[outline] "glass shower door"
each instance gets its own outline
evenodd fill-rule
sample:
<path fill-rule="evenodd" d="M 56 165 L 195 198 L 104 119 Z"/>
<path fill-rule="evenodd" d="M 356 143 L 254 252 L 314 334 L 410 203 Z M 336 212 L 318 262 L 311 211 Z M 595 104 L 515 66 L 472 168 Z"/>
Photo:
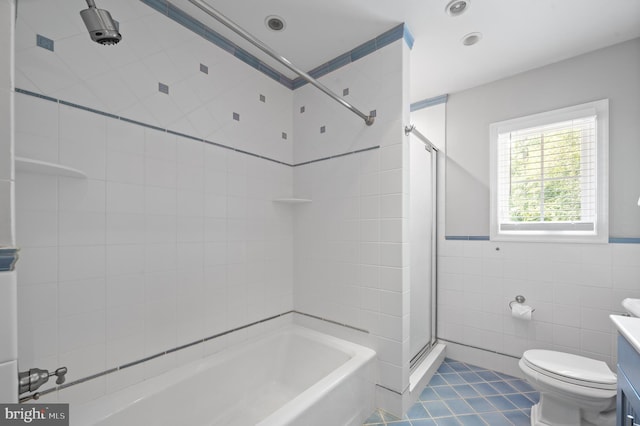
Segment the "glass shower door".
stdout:
<path fill-rule="evenodd" d="M 409 204 L 410 212 L 409 218 L 410 246 L 410 340 L 411 366 L 417 365 L 420 361 L 429 351 L 435 339 L 435 231 L 436 217 L 435 213 L 436 201 L 436 161 L 437 151 L 427 146 L 413 134 L 410 138 L 410 200 Z"/>

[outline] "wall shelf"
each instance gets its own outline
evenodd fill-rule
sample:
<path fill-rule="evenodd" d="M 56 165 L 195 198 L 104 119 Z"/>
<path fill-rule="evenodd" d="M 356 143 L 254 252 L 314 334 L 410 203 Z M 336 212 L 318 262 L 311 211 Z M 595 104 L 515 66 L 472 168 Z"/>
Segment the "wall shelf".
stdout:
<path fill-rule="evenodd" d="M 79 170 L 67 166 L 23 157 L 15 157 L 15 165 L 16 171 L 57 176 L 78 178 L 82 179 L 86 179 L 87 177 L 85 173 Z"/>
<path fill-rule="evenodd" d="M 298 204 L 309 203 L 313 200 L 309 199 L 301 198 L 279 198 L 273 200 L 274 202 L 286 204 L 296 205 Z"/>

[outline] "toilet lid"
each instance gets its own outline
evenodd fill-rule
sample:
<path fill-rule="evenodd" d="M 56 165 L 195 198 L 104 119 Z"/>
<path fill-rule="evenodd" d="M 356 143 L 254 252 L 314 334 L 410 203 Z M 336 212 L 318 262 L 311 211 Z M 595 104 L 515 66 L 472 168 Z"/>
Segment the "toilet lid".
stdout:
<path fill-rule="evenodd" d="M 542 374 L 572 383 L 602 389 L 616 389 L 617 381 L 617 377 L 604 362 L 576 355 L 560 352 L 545 350 L 528 350 L 523 355 L 523 359 L 528 366 Z"/>

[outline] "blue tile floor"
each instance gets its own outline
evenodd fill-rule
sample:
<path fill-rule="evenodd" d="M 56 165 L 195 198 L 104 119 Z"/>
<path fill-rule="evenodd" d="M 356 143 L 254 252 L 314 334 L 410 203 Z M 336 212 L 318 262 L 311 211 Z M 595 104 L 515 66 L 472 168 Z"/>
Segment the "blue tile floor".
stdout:
<path fill-rule="evenodd" d="M 363 423 L 368 426 L 448 426 L 452 425 L 477 426 L 530 426 L 530 407 L 539 401 L 539 394 L 524 380 L 480 367 L 446 358 L 437 372 L 421 393 L 418 400 L 408 411 L 404 418 L 400 419 L 381 410 L 375 412 Z"/>

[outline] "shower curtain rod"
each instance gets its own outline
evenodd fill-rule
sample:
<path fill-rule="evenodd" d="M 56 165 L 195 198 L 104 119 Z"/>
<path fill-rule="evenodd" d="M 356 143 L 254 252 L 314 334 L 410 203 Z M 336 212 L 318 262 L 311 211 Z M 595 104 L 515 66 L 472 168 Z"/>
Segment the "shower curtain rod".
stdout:
<path fill-rule="evenodd" d="M 374 117 L 370 115 L 365 114 L 337 95 L 328 88 L 305 72 L 301 70 L 294 65 L 287 59 L 273 50 L 268 46 L 235 23 L 207 3 L 202 0 L 189 0 L 189 2 L 198 7 L 207 14 L 221 23 L 277 61 L 289 69 L 342 105 L 350 110 L 364 120 L 367 126 L 374 124 Z"/>
<path fill-rule="evenodd" d="M 431 150 L 438 151 L 438 148 L 423 134 L 418 130 L 414 124 L 409 125 L 405 126 L 404 131 L 407 137 L 410 133 L 414 133 L 425 145 L 428 150 L 431 151 Z"/>
<path fill-rule="evenodd" d="M 412 133 L 418 137 L 425 145 L 430 152 L 431 150 L 438 151 L 438 149 L 429 139 L 429 138 L 424 135 L 417 129 L 415 124 L 408 126 L 404 126 L 404 135 L 409 137 L 409 133 Z"/>

